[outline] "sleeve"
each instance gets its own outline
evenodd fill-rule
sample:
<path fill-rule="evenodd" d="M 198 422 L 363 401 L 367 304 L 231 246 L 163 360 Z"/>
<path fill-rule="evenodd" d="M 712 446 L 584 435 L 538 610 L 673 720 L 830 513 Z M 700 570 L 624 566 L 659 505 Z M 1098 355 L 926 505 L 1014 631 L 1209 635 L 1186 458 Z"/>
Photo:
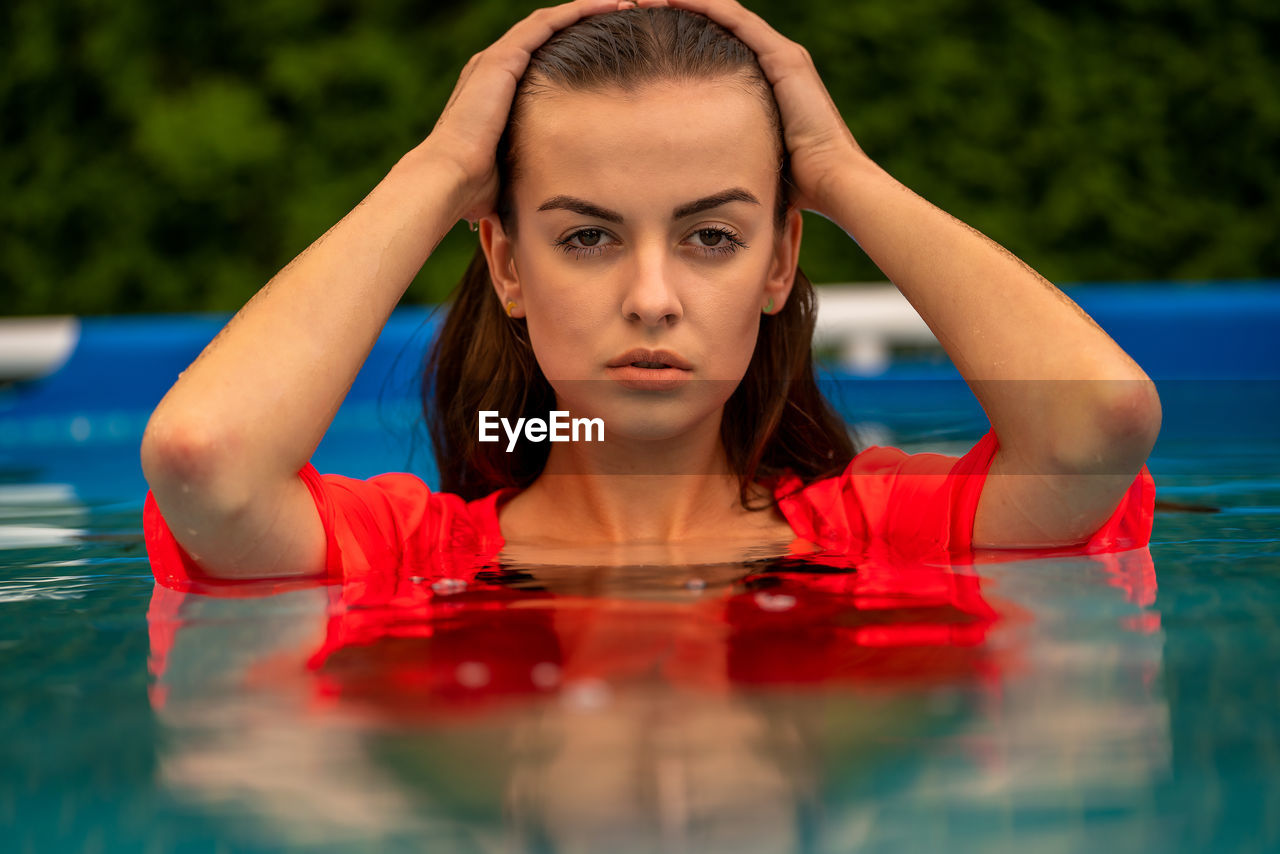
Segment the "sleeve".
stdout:
<path fill-rule="evenodd" d="M 153 573 L 160 584 L 174 590 L 226 596 L 264 595 L 320 582 L 338 582 L 376 566 L 398 561 L 414 537 L 433 520 L 433 498 L 437 498 L 420 478 L 407 474 L 386 474 L 365 481 L 334 475 L 321 476 L 310 463 L 298 473 L 313 498 L 326 536 L 325 574 L 319 578 L 266 578 L 251 580 L 217 578 L 204 572 L 176 540 L 150 492 L 144 507 L 144 538 Z"/>
<path fill-rule="evenodd" d="M 887 545 L 900 555 L 915 558 L 970 552 L 977 505 L 999 442 L 991 430 L 962 458 L 932 453 L 908 454 L 898 449 L 873 447 L 857 455 L 839 479 L 839 513 L 850 527 L 860 527 L 867 542 Z M 1120 501 L 1112 516 L 1092 534 L 1086 543 L 1065 550 L 1073 554 L 1119 551 L 1142 547 L 1149 542 L 1154 516 L 1154 482 L 1145 465 Z"/>

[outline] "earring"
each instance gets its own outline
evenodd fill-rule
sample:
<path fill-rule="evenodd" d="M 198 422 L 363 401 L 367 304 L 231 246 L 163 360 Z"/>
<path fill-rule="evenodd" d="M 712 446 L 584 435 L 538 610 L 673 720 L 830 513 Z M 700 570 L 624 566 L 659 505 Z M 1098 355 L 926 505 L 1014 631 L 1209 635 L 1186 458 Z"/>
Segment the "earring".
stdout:
<path fill-rule="evenodd" d="M 505 306 L 508 317 L 511 317 L 513 311 L 516 307 L 517 303 L 513 301 L 508 301 Z"/>
<path fill-rule="evenodd" d="M 478 221 L 468 221 L 470 231 L 475 233 L 478 229 Z"/>
<path fill-rule="evenodd" d="M 774 305 L 774 301 L 771 297 L 768 302 L 762 310 L 763 314 L 772 314 Z"/>

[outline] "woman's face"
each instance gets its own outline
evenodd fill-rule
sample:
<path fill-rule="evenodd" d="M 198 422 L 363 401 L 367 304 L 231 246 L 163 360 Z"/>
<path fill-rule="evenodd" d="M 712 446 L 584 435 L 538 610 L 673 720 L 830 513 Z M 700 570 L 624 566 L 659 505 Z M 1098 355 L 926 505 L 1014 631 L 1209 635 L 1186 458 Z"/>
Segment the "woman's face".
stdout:
<path fill-rule="evenodd" d="M 654 84 L 632 93 L 548 91 L 527 103 L 517 136 L 518 175 L 512 188 L 519 235 L 509 241 L 496 217 L 489 217 L 481 234 L 499 297 L 527 321 L 534 352 L 562 407 L 574 416 L 603 417 L 607 434 L 643 439 L 671 438 L 700 424 L 718 429 L 720 410 L 745 373 L 755 346 L 762 310 L 772 298 L 772 312 L 780 310 L 792 285 L 800 237 L 800 215 L 794 212 L 780 230 L 774 217 L 778 179 L 777 137 L 756 91 L 735 79 Z"/>

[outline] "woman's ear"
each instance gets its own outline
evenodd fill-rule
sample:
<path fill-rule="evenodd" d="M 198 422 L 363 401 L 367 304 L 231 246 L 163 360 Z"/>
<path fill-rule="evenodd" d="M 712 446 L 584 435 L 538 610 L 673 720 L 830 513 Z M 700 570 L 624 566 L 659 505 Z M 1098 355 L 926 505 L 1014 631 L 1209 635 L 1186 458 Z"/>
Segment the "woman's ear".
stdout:
<path fill-rule="evenodd" d="M 478 221 L 478 231 L 482 250 L 486 256 L 491 280 L 498 298 L 509 316 L 522 317 L 524 308 L 520 283 L 515 261 L 513 242 L 496 214 L 489 214 Z"/>
<path fill-rule="evenodd" d="M 784 222 L 775 241 L 771 266 L 764 293 L 765 307 L 773 306 L 768 313 L 778 313 L 784 305 L 793 286 L 797 267 L 803 227 L 802 211 L 797 207 L 788 208 Z"/>

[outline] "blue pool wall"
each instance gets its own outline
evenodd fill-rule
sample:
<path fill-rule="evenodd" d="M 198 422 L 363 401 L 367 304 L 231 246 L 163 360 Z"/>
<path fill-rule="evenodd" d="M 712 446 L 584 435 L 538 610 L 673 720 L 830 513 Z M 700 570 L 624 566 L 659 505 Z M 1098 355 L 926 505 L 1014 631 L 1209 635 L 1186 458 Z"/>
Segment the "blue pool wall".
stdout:
<path fill-rule="evenodd" d="M 0 388 L 0 479 L 74 483 L 80 491 L 118 496 L 143 488 L 136 449 L 149 413 L 182 371 L 227 322 L 227 314 L 84 318 L 71 358 L 51 376 Z M 1157 382 L 1166 413 L 1161 443 L 1206 438 L 1233 442 L 1275 435 L 1280 416 L 1280 282 L 1218 283 L 1197 285 L 1146 283 L 1077 286 L 1067 291 Z M 363 477 L 387 470 L 413 470 L 431 480 L 435 471 L 419 421 L 417 397 L 422 356 L 439 319 L 430 307 L 405 307 L 393 313 L 314 459 L 319 468 Z M 916 353 L 895 360 L 882 375 L 858 378 L 835 369 L 823 370 L 824 387 L 851 419 L 886 423 L 907 434 L 976 435 L 986 425 L 982 413 L 950 364 L 941 356 Z"/>

